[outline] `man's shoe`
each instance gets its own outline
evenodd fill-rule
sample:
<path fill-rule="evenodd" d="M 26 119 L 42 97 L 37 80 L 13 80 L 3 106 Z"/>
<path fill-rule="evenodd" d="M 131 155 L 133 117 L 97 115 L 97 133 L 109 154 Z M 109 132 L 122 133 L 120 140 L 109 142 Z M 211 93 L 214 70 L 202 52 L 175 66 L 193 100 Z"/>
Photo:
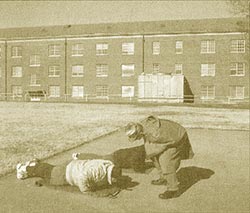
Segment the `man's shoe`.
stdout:
<path fill-rule="evenodd" d="M 177 191 L 167 191 L 161 194 L 159 194 L 159 198 L 164 199 L 169 199 L 177 197 Z"/>
<path fill-rule="evenodd" d="M 163 179 L 164 178 L 160 178 L 156 180 L 153 180 L 152 179 L 151 184 L 156 185 L 166 185 L 167 184 L 167 180 Z"/>

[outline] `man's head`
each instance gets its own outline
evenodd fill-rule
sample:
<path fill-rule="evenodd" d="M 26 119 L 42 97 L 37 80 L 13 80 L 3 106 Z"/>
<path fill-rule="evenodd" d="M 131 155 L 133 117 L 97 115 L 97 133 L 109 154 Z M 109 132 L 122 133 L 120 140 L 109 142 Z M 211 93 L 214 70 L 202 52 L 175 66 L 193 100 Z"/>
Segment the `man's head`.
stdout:
<path fill-rule="evenodd" d="M 34 172 L 36 168 L 39 163 L 39 160 L 37 159 L 33 159 L 32 161 L 28 161 L 22 164 L 23 163 L 18 163 L 16 167 L 17 177 L 17 179 L 25 179 L 29 177 L 33 177 L 35 175 Z"/>
<path fill-rule="evenodd" d="M 143 136 L 143 128 L 141 124 L 132 122 L 128 124 L 127 125 L 125 128 L 125 132 L 129 139 L 129 141 L 134 142 L 136 140 L 140 140 Z"/>

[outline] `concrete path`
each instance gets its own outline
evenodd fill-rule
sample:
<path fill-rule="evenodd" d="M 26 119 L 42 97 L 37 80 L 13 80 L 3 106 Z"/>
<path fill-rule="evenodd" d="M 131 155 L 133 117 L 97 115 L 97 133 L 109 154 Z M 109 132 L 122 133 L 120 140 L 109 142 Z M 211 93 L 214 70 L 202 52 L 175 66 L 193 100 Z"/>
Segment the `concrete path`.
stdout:
<path fill-rule="evenodd" d="M 118 213 L 126 212 L 137 213 L 141 212 L 146 213 L 157 212 L 224 212 L 240 213 L 250 211 L 249 202 L 249 132 L 245 131 L 225 131 L 201 129 L 189 129 L 188 131 L 193 148 L 196 156 L 191 160 L 182 162 L 178 175 L 181 185 L 182 193 L 180 197 L 169 200 L 162 200 L 158 198 L 158 194 L 165 191 L 164 186 L 154 186 L 150 184 L 151 180 L 157 178 L 156 169 L 150 170 L 144 174 L 136 173 L 126 170 L 124 174 L 130 176 L 135 184 L 129 189 L 121 191 L 119 195 L 115 198 L 99 198 L 83 195 L 77 190 L 70 187 L 37 187 L 33 184 L 36 178 L 27 179 L 22 181 L 16 179 L 15 174 L 11 174 L 0 179 L 0 212 L 28 213 L 45 212 L 84 212 L 88 213 L 101 212 L 111 212 Z M 110 153 L 117 149 L 140 144 L 141 142 L 134 144 L 129 143 L 122 130 L 115 133 L 98 139 L 97 140 L 73 150 L 68 151 L 52 158 L 47 161 L 54 164 L 70 160 L 72 152 L 89 152 L 101 154 Z"/>

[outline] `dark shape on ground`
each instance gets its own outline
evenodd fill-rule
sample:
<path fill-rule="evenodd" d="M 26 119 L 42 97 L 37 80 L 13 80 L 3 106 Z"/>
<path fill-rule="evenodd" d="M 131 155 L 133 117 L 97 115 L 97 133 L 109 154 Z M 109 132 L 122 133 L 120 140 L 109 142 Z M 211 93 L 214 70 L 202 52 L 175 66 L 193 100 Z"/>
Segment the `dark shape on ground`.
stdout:
<path fill-rule="evenodd" d="M 123 190 L 127 190 L 132 191 L 132 188 L 138 185 L 140 183 L 132 181 L 132 180 L 133 179 L 128 176 L 121 176 L 115 184 L 108 186 L 92 189 L 94 191 L 87 192 L 87 196 L 88 195 L 95 197 L 110 197 L 114 198 L 115 197 Z M 77 193 L 81 193 L 78 188 L 78 187 L 68 185 L 60 186 L 55 186 L 47 185 L 47 187 L 52 188 L 56 190 L 60 190 L 68 192 Z"/>
<path fill-rule="evenodd" d="M 146 165 L 145 160 L 146 156 L 145 149 L 144 145 L 140 145 L 142 146 L 138 146 L 129 148 L 120 149 L 110 154 L 106 155 L 100 155 L 92 153 L 80 153 L 77 158 L 82 160 L 89 159 L 99 159 L 97 158 L 103 159 L 110 160 L 117 166 L 123 169 L 134 169 L 134 171 L 144 173 L 146 169 L 147 169 L 151 166 L 148 162 Z"/>
<path fill-rule="evenodd" d="M 192 166 L 190 167 L 185 167 L 180 169 L 177 173 L 177 177 L 180 183 L 178 192 L 177 192 L 175 197 L 179 197 L 181 195 L 186 191 L 192 186 L 198 182 L 204 179 L 209 179 L 214 173 L 214 171 L 209 169 Z"/>
<path fill-rule="evenodd" d="M 123 190 L 127 190 L 132 191 L 132 188 L 138 185 L 140 183 L 132 181 L 132 180 L 133 179 L 128 176 L 123 176 L 118 179 L 117 183 L 114 184 L 108 187 L 103 188 L 99 188 L 95 190 L 94 191 L 89 193 L 91 196 L 100 197 L 110 197 L 114 198 L 115 197 Z"/>

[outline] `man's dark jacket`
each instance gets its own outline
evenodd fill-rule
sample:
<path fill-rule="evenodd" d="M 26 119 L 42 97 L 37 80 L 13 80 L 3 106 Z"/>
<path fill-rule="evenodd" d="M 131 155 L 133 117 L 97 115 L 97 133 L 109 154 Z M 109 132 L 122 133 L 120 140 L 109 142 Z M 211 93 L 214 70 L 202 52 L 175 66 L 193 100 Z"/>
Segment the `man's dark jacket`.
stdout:
<path fill-rule="evenodd" d="M 144 120 L 140 123 L 143 127 L 143 131 L 144 137 L 145 147 L 147 158 L 150 158 L 158 155 L 166 150 L 170 148 L 176 148 L 176 152 L 178 152 L 180 156 L 181 160 L 188 159 L 192 158 L 194 154 L 185 128 L 179 124 L 173 121 L 163 119 L 159 119 L 153 116 L 149 116 Z"/>

